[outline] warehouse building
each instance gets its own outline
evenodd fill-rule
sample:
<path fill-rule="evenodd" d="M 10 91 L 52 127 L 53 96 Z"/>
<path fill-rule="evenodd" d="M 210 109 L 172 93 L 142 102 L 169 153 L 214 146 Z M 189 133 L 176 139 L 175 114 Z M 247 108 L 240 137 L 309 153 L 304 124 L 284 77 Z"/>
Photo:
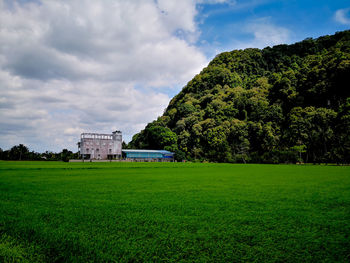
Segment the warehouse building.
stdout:
<path fill-rule="evenodd" d="M 141 150 L 125 149 L 127 150 L 122 150 L 122 155 L 126 160 L 135 161 L 164 161 L 162 162 L 170 161 L 174 161 L 174 153 L 164 150 Z"/>

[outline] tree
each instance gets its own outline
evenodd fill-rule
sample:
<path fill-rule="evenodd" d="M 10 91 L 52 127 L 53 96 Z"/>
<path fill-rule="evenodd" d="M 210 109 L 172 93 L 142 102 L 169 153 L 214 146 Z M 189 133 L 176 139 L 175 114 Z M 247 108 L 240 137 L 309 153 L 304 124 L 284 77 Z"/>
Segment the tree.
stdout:
<path fill-rule="evenodd" d="M 126 143 L 124 142 L 126 141 L 122 141 L 122 149 L 128 149 L 128 144 Z"/>
<path fill-rule="evenodd" d="M 307 108 L 296 107 L 291 112 L 289 119 L 290 123 L 287 135 L 292 146 L 301 145 L 306 145 L 308 154 L 310 155 L 313 162 L 318 161 L 320 162 L 325 160 L 331 146 L 333 137 L 334 135 L 333 124 L 337 114 L 333 110 L 324 108 L 306 107 Z"/>
<path fill-rule="evenodd" d="M 290 148 L 291 151 L 297 156 L 298 156 L 297 159 L 299 163 L 303 162 L 302 156 L 303 155 L 301 154 L 306 152 L 306 145 L 302 144 L 298 144 L 300 145 L 296 145 Z"/>
<path fill-rule="evenodd" d="M 22 144 L 18 144 L 20 145 L 14 146 L 12 147 L 9 152 L 9 159 L 12 160 L 26 160 L 28 156 L 29 150 L 27 147 Z"/>
<path fill-rule="evenodd" d="M 68 162 L 71 157 L 72 157 L 73 153 L 70 151 L 66 149 L 63 149 L 61 153 L 61 160 L 65 162 Z"/>

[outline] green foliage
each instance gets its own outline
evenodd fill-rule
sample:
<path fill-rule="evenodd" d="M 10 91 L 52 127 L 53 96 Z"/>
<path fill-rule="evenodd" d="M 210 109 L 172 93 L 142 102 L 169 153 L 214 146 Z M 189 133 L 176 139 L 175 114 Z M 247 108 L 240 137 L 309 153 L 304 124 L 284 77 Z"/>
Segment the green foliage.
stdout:
<path fill-rule="evenodd" d="M 156 149 L 165 149 L 165 147 L 173 145 L 177 143 L 177 137 L 176 133 L 172 132 L 168 127 L 160 126 L 158 121 L 150 124 L 139 134 L 134 135 L 132 142 L 127 146 L 130 148 Z"/>
<path fill-rule="evenodd" d="M 326 36 L 315 39 L 310 38 L 292 45 L 279 45 L 271 48 L 236 50 L 219 54 L 197 75 L 171 101 L 163 116 L 147 126 L 145 130 L 135 136 L 129 145 L 140 148 L 170 146 L 168 142 L 157 146 L 154 141 L 155 136 L 150 136 L 148 132 L 151 126 L 160 126 L 168 128 L 177 135 L 177 148 L 185 153 L 188 159 L 205 160 L 220 162 L 310 162 L 335 162 L 350 163 L 349 107 L 350 91 L 349 87 L 350 65 L 350 31 L 343 31 L 331 36 Z M 296 149 L 302 145 L 306 146 L 300 152 Z M 235 130 L 239 126 L 243 129 L 240 133 Z M 172 138 L 176 136 L 165 135 Z"/>
<path fill-rule="evenodd" d="M 14 146 L 10 149 L 9 154 L 9 159 L 12 160 L 26 160 L 28 157 L 29 153 L 29 149 L 25 146 L 22 144 L 17 145 L 19 146 Z"/>

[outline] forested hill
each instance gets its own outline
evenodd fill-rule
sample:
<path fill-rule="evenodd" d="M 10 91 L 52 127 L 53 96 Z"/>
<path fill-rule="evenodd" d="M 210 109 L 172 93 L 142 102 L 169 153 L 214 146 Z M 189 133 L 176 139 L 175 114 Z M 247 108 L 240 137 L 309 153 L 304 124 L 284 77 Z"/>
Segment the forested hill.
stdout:
<path fill-rule="evenodd" d="M 219 54 L 197 75 L 172 99 L 163 115 L 153 122 L 148 124 L 144 130 L 134 136 L 128 147 L 144 149 L 166 149 L 176 152 L 177 158 L 204 160 L 224 162 L 265 162 L 269 163 L 290 162 L 350 162 L 350 30 L 314 39 L 309 39 L 290 45 L 281 45 L 259 49 L 236 50 Z"/>

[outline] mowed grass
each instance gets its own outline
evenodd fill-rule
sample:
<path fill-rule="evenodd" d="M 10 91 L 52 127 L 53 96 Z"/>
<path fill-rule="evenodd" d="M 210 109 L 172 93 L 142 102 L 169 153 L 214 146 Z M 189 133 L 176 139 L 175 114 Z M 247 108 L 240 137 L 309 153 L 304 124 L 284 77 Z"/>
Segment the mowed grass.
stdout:
<path fill-rule="evenodd" d="M 181 261 L 196 262 L 350 262 L 350 167 L 329 166 L 202 164 L 170 163 L 71 163 L 49 162 L 0 162 L 0 262 L 177 262 Z"/>

